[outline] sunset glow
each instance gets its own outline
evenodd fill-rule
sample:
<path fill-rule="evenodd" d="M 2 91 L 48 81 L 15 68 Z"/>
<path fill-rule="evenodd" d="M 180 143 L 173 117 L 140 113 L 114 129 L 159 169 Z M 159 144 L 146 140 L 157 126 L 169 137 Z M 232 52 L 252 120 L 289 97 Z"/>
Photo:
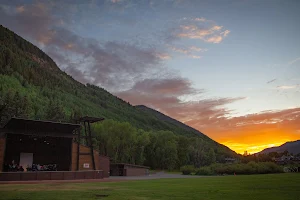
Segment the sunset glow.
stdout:
<path fill-rule="evenodd" d="M 236 152 L 242 154 L 246 151 L 250 154 L 253 154 L 261 151 L 267 148 L 273 147 L 275 146 L 279 146 L 283 144 L 289 140 L 284 140 L 284 141 L 276 143 L 268 144 L 263 144 L 259 145 L 255 144 L 244 144 L 240 143 L 222 142 L 220 140 L 220 143 L 225 145 L 227 146 Z"/>

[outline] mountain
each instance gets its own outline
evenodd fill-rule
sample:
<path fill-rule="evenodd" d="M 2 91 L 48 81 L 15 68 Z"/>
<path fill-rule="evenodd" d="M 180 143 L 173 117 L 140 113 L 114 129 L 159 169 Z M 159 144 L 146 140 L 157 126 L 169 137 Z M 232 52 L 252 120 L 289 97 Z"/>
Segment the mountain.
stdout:
<path fill-rule="evenodd" d="M 144 105 L 136 105 L 135 107 L 153 116 L 154 116 L 161 121 L 166 123 L 170 125 L 171 126 L 179 128 L 193 134 L 197 135 L 203 139 L 211 142 L 223 147 L 225 149 L 230 150 L 229 148 L 224 145 L 218 143 L 207 136 L 203 133 L 181 122 L 154 109 L 148 107 Z"/>
<path fill-rule="evenodd" d="M 193 133 L 200 136 L 201 137 L 209 140 L 210 138 L 205 135 L 201 132 L 183 123 L 168 116 L 156 110 L 150 108 L 144 105 L 137 105 L 135 107 L 149 114 L 154 116 L 158 119 L 171 125 L 175 127 L 179 127 L 186 131 Z"/>
<path fill-rule="evenodd" d="M 148 109 L 144 106 L 133 106 L 121 99 L 111 94 L 102 88 L 89 84 L 85 85 L 75 80 L 69 75 L 62 71 L 49 56 L 40 49 L 8 29 L 0 25 L 0 126 L 11 117 L 15 116 L 33 119 L 41 119 L 57 121 L 64 121 L 71 122 L 75 117 L 86 115 L 111 119 L 121 122 L 128 122 L 133 126 L 139 129 L 152 132 L 163 130 L 171 131 L 177 135 L 189 137 L 198 136 L 209 146 L 214 149 L 217 153 L 226 156 L 236 156 L 237 154 L 228 148 L 214 141 L 202 133 L 157 111 Z"/>
<path fill-rule="evenodd" d="M 295 141 L 287 142 L 279 146 L 275 147 L 267 148 L 257 154 L 267 154 L 272 152 L 276 152 L 280 153 L 286 151 L 290 152 L 288 153 L 299 154 L 300 152 L 300 140 Z"/>

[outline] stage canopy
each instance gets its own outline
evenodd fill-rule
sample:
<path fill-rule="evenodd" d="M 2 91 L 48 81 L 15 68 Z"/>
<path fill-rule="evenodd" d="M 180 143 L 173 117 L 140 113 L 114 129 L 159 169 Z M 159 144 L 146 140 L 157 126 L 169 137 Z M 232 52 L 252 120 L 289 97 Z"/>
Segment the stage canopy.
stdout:
<path fill-rule="evenodd" d="M 9 133 L 13 134 L 34 135 L 60 137 L 72 137 L 76 134 L 75 130 L 80 128 L 80 124 L 76 124 L 66 123 L 47 121 L 35 120 L 31 120 L 19 118 L 11 118 L 4 126 L 0 131 L 0 135 L 6 134 Z"/>

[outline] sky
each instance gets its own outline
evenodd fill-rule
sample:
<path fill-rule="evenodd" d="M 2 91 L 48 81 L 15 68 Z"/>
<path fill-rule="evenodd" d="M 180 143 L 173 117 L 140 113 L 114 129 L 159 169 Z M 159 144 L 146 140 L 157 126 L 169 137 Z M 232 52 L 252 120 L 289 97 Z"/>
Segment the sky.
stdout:
<path fill-rule="evenodd" d="M 55 0 L 45 1 L 23 0 L 1 0 L 0 5 L 0 23 L 34 44 L 50 55 L 61 69 L 80 82 L 94 84 L 104 88 L 113 94 L 135 105 L 146 105 L 189 125 L 239 153 L 246 151 L 253 153 L 269 147 L 280 145 L 286 142 L 300 139 L 300 1 L 294 0 L 91 0 Z"/>

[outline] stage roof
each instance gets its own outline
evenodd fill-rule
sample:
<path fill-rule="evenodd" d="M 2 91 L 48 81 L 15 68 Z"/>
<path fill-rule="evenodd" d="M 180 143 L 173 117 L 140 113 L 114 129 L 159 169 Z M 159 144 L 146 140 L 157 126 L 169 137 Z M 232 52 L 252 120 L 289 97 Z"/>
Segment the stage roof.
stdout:
<path fill-rule="evenodd" d="M 93 117 L 85 116 L 80 118 L 79 117 L 79 121 L 82 122 L 86 122 L 93 123 L 97 122 L 102 121 L 105 119 L 103 118 Z"/>
<path fill-rule="evenodd" d="M 73 137 L 75 133 L 74 130 L 80 128 L 80 124 L 76 124 L 66 123 L 47 121 L 35 120 L 31 120 L 19 118 L 11 118 L 4 126 L 1 130 L 0 128 L 0 134 L 10 133 L 15 134 L 35 135 L 61 137 Z"/>

